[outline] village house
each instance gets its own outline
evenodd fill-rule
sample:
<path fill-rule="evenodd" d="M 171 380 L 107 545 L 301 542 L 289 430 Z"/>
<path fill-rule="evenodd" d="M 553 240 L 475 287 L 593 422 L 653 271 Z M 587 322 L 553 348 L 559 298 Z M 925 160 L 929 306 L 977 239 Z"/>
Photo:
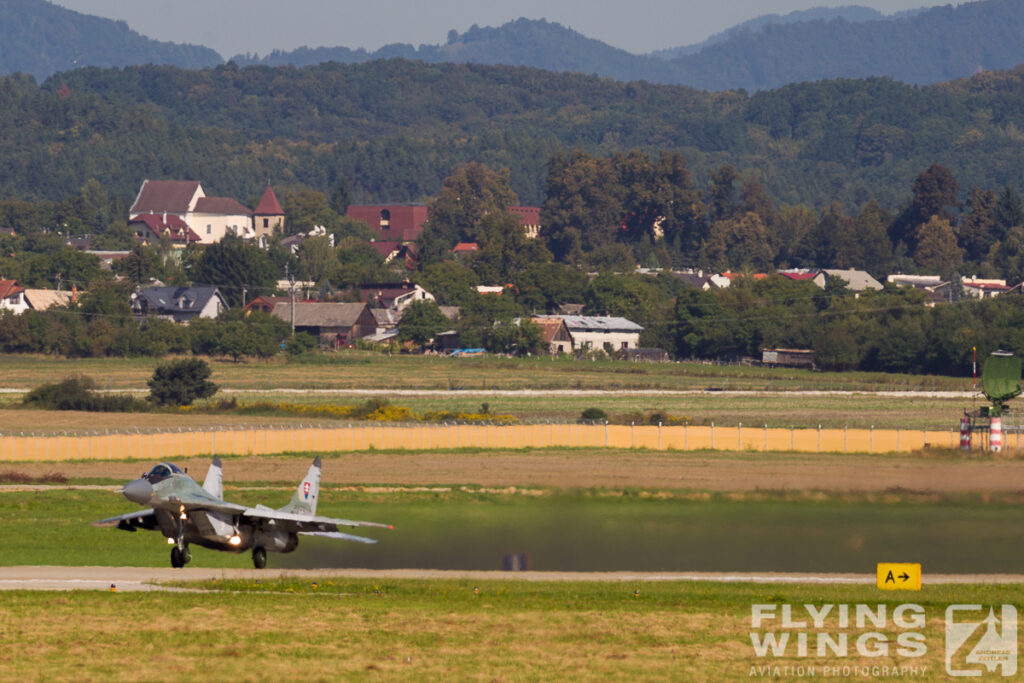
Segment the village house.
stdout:
<path fill-rule="evenodd" d="M 373 335 L 377 328 L 377 322 L 366 303 L 304 302 L 295 302 L 286 301 L 276 303 L 270 314 L 293 325 L 296 332 L 305 332 L 318 338 L 322 348 L 338 348 L 357 339 Z"/>
<path fill-rule="evenodd" d="M 152 287 L 141 289 L 132 295 L 131 306 L 134 315 L 139 318 L 150 316 L 171 320 L 177 323 L 187 323 L 196 318 L 216 318 L 229 307 L 217 287 L 199 285 L 190 287 Z"/>
<path fill-rule="evenodd" d="M 603 350 L 610 354 L 623 349 L 639 349 L 639 337 L 644 328 L 633 322 L 621 317 L 572 315 L 566 316 L 543 315 L 534 317 L 539 320 L 557 318 L 563 320 L 572 341 L 572 351 Z"/>
<path fill-rule="evenodd" d="M 424 289 L 420 285 L 407 282 L 399 283 L 368 283 L 360 286 L 360 299 L 376 307 L 399 311 L 403 311 L 415 301 L 435 301 L 434 295 Z"/>
<path fill-rule="evenodd" d="M 375 233 L 376 240 L 386 241 L 409 242 L 415 241 L 419 237 L 427 218 L 427 208 L 425 204 L 413 203 L 400 204 L 368 205 L 349 205 L 346 214 L 351 218 L 362 221 L 368 225 Z"/>
<path fill-rule="evenodd" d="M 531 317 L 531 322 L 539 326 L 541 330 L 541 341 L 552 355 L 567 353 L 573 350 L 573 341 L 564 321 L 560 316 Z"/>
<path fill-rule="evenodd" d="M 37 311 L 44 311 L 54 307 L 59 307 L 66 306 L 73 302 L 77 301 L 78 293 L 77 288 L 73 287 L 71 291 L 45 289 L 24 289 L 24 295 L 30 309 Z"/>
<path fill-rule="evenodd" d="M 385 241 L 412 242 L 418 238 L 427 219 L 427 205 L 418 203 L 398 203 L 396 204 L 350 205 L 345 213 L 350 217 L 365 222 L 375 233 L 375 240 Z M 540 207 L 520 206 L 512 206 L 507 209 L 524 228 L 527 237 L 536 238 L 541 230 L 540 219 Z"/>
<path fill-rule="evenodd" d="M 824 273 L 829 276 L 838 278 L 844 281 L 848 289 L 858 294 L 867 290 L 879 290 L 883 289 L 883 285 L 877 280 L 865 271 L 860 270 L 851 269 L 842 270 L 838 269 L 822 269 Z"/>
<path fill-rule="evenodd" d="M 16 280 L 5 279 L 0 281 L 0 311 L 4 310 L 13 312 L 15 314 L 20 314 L 29 309 L 29 306 L 24 295 L 25 289 L 18 284 Z"/>

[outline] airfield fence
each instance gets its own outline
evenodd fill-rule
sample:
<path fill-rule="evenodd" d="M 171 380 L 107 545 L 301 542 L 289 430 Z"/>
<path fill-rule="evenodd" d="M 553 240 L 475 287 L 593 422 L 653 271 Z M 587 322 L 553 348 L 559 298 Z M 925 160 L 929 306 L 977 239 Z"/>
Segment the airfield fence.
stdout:
<path fill-rule="evenodd" d="M 382 450 L 422 451 L 468 449 L 539 449 L 551 447 L 673 450 L 680 451 L 702 450 L 825 453 L 871 453 L 906 452 L 927 448 L 956 448 L 959 444 L 958 430 L 810 428 L 794 428 L 761 426 L 560 424 L 431 424 L 355 423 L 346 425 L 328 424 L 251 428 L 242 427 L 110 430 L 86 430 L 50 433 L 0 431 L 0 462 L 34 462 L 107 459 L 165 460 L 191 456 L 265 454 L 288 452 L 334 452 Z M 1022 448 L 1020 431 L 1006 433 L 1004 449 Z M 975 434 L 973 448 L 986 448 L 983 435 Z"/>

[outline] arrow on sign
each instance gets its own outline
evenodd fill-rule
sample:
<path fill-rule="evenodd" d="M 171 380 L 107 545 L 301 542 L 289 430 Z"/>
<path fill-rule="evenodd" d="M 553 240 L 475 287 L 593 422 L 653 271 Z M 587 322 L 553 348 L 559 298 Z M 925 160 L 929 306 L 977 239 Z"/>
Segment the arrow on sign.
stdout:
<path fill-rule="evenodd" d="M 906 582 L 911 577 L 906 573 L 905 572 L 897 576 L 903 581 Z"/>

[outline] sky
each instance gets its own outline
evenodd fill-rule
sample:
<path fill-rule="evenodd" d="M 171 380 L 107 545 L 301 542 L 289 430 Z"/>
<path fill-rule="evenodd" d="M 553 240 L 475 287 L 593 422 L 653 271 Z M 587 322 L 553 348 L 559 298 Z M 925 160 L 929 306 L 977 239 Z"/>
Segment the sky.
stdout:
<path fill-rule="evenodd" d="M 827 6 L 858 5 L 872 7 L 888 14 L 906 9 L 956 3 L 947 0 L 493 0 L 267 0 L 51 0 L 56 4 L 84 13 L 126 21 L 131 28 L 153 39 L 203 45 L 213 48 L 226 58 L 247 52 L 265 55 L 274 49 L 291 50 L 301 46 L 377 49 L 388 43 L 444 44 L 451 28 L 463 33 L 472 26 L 498 26 L 521 17 L 552 21 L 613 46 L 640 54 L 655 50 L 697 43 L 734 25 L 763 14 L 785 14 L 792 11 Z"/>

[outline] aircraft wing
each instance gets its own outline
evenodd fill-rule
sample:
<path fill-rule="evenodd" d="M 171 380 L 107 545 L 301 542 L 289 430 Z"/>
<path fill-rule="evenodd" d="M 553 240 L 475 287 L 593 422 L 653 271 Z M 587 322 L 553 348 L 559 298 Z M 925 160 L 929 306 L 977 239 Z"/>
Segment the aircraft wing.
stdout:
<path fill-rule="evenodd" d="M 301 533 L 337 532 L 338 527 L 373 527 L 391 529 L 393 525 L 372 522 L 303 515 L 260 507 L 247 509 L 243 514 L 244 518 L 266 520 L 275 526 L 286 530 Z"/>
<path fill-rule="evenodd" d="M 156 518 L 154 509 L 149 509 L 133 512 L 102 520 L 90 523 L 93 527 L 115 527 L 129 531 L 134 531 L 138 528 L 153 529 L 157 527 L 158 523 Z"/>

